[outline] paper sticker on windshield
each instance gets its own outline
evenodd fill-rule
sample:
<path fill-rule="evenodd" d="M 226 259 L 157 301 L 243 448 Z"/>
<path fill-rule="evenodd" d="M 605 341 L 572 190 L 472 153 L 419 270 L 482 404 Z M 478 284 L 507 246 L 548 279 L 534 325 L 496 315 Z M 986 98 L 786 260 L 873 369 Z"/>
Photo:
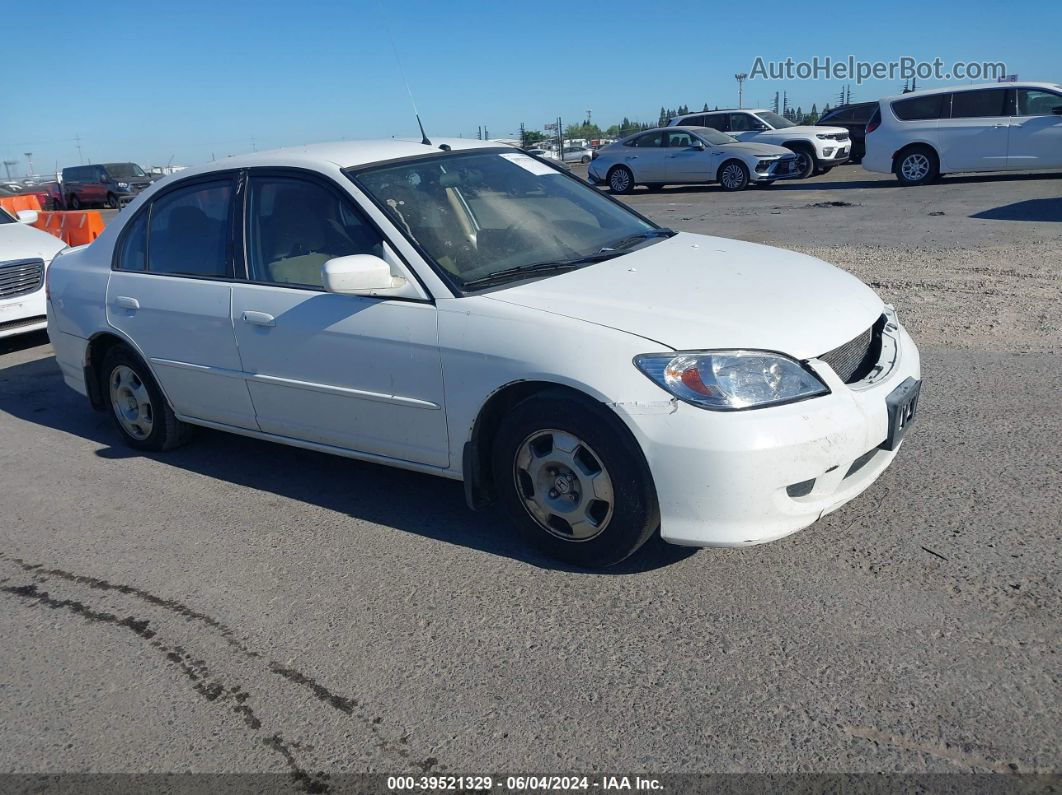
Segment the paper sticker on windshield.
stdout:
<path fill-rule="evenodd" d="M 541 162 L 530 156 L 520 153 L 504 153 L 499 156 L 508 160 L 535 175 L 550 175 L 559 173 L 557 170 L 546 164 Z"/>

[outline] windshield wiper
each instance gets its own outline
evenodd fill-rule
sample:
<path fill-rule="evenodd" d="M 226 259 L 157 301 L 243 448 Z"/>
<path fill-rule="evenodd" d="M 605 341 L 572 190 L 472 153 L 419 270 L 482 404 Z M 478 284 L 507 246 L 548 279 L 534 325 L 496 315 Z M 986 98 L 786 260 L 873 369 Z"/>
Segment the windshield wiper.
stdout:
<path fill-rule="evenodd" d="M 604 249 L 597 253 L 570 259 L 529 264 L 501 270 L 464 282 L 463 288 L 470 288 L 483 287 L 514 280 L 530 275 L 550 273 L 576 269 L 580 266 L 613 258 L 619 256 L 619 252 Z"/>
<path fill-rule="evenodd" d="M 673 230 L 668 228 L 660 228 L 636 234 L 623 238 L 618 241 L 600 249 L 600 253 L 621 250 L 627 248 L 643 240 L 657 238 L 669 238 L 678 233 Z"/>

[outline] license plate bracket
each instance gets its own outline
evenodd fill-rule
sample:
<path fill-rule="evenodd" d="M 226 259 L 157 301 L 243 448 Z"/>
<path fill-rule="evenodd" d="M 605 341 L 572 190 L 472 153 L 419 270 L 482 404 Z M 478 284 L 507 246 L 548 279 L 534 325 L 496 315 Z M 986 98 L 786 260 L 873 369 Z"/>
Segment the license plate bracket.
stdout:
<path fill-rule="evenodd" d="M 885 441 L 881 443 L 880 448 L 891 451 L 896 449 L 902 440 L 908 428 L 915 420 L 920 393 L 921 381 L 909 377 L 885 397 L 889 423 L 888 434 Z"/>

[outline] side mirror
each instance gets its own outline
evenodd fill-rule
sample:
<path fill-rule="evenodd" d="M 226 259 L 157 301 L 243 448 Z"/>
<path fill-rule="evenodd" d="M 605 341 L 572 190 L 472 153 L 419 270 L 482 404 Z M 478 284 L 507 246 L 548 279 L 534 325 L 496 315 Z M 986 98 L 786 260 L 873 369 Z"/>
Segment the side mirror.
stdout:
<path fill-rule="evenodd" d="M 697 141 L 691 144 L 690 148 L 699 151 L 704 151 L 706 147 L 704 143 L 699 141 Z"/>
<path fill-rule="evenodd" d="M 1062 115 L 1062 105 L 1057 105 L 1059 106 L 1054 106 L 1052 109 L 1052 113 L 1056 115 Z"/>
<path fill-rule="evenodd" d="M 325 262 L 322 268 L 323 283 L 326 290 L 336 294 L 372 295 L 402 287 L 407 283 L 402 276 L 393 276 L 389 264 L 381 258 L 373 255 L 358 254 L 330 259 Z"/>
<path fill-rule="evenodd" d="M 18 222 L 29 225 L 35 224 L 39 218 L 38 212 L 34 210 L 22 210 L 17 212 L 17 218 Z"/>

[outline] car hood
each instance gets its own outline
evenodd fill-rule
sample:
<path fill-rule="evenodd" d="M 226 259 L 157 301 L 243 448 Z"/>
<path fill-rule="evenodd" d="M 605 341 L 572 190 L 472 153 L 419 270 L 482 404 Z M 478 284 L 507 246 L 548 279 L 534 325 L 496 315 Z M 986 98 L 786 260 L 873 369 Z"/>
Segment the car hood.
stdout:
<path fill-rule="evenodd" d="M 831 126 L 824 126 L 798 125 L 796 126 L 763 131 L 760 135 L 785 136 L 796 134 L 803 135 L 814 135 L 818 133 L 824 134 L 829 133 L 848 133 L 847 129 L 841 127 Z"/>
<path fill-rule="evenodd" d="M 49 263 L 56 253 L 67 246 L 64 241 L 38 229 L 22 223 L 0 224 L 0 262 L 10 260 L 39 258 Z"/>
<path fill-rule="evenodd" d="M 863 333 L 883 313 L 883 302 L 874 292 L 855 277 L 820 260 L 781 249 L 717 237 L 683 233 L 611 260 L 573 271 L 491 292 L 488 298 L 621 330 L 677 350 L 741 348 L 780 351 L 801 360 L 821 355 Z"/>
<path fill-rule="evenodd" d="M 719 148 L 727 152 L 733 152 L 737 154 L 743 153 L 749 155 L 759 157 L 786 155 L 791 154 L 790 150 L 784 148 L 773 144 L 750 142 L 732 143 L 719 145 Z"/>

